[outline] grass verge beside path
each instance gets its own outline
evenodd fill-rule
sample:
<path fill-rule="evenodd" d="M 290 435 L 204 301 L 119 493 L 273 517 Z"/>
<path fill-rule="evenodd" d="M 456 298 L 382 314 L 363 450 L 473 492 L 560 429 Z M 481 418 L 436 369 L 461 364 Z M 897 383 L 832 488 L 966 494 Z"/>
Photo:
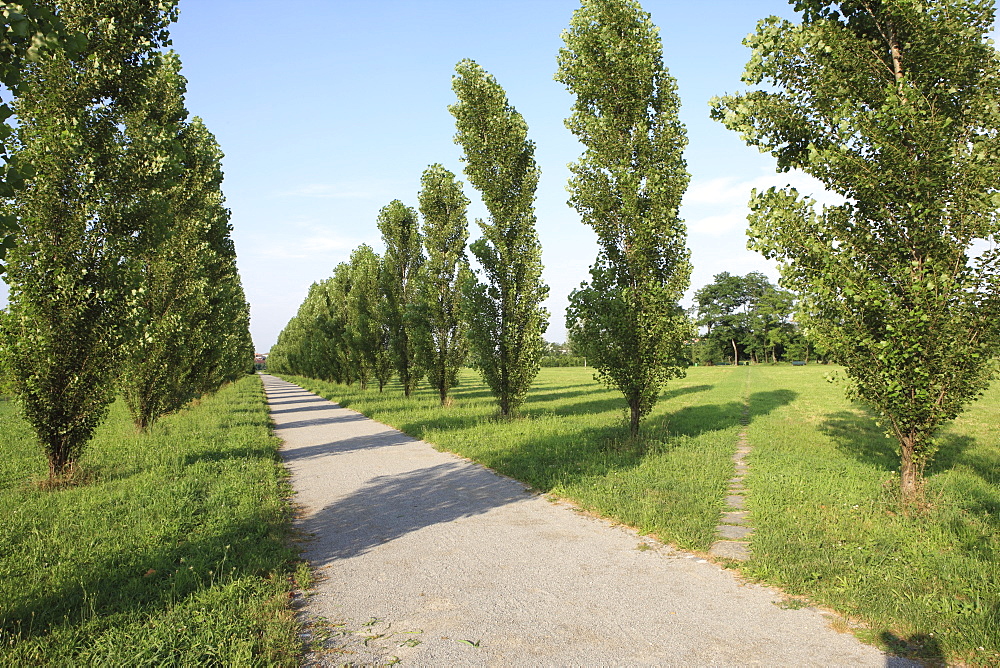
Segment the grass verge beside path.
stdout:
<path fill-rule="evenodd" d="M 867 629 L 859 633 L 891 650 L 935 661 L 959 661 L 977 665 L 1000 666 L 1000 437 L 1000 384 L 995 386 L 941 435 L 942 447 L 926 473 L 926 512 L 908 515 L 899 513 L 899 461 L 895 448 L 865 411 L 845 400 L 842 385 L 823 382 L 819 368 L 810 368 L 811 376 L 794 367 L 753 369 L 754 388 L 802 387 L 800 399 L 749 425 L 748 438 L 754 446 L 748 479 L 748 504 L 756 531 L 753 541 L 754 558 L 744 572 L 828 606 L 865 623 Z"/>
<path fill-rule="evenodd" d="M 49 492 L 38 488 L 47 475 L 47 463 L 29 428 L 9 401 L 0 401 L 0 587 L 0 665 L 297 665 L 298 645 L 294 619 L 288 607 L 289 580 L 295 556 L 288 545 L 289 519 L 288 492 L 258 377 L 247 377 L 176 415 L 160 420 L 149 435 L 137 435 L 122 402 L 117 402 L 80 461 L 82 483 Z"/>
<path fill-rule="evenodd" d="M 381 394 L 304 378 L 285 378 L 385 423 L 506 474 L 687 549 L 706 550 L 713 539 L 732 465 L 743 404 L 748 400 L 750 456 L 746 498 L 755 531 L 752 541 L 753 558 L 741 568 L 745 575 L 829 606 L 862 625 L 853 631 L 894 653 L 925 658 L 933 665 L 949 661 L 981 666 L 1000 665 L 1000 436 L 1000 385 L 996 385 L 942 434 L 942 449 L 927 474 L 927 512 L 912 517 L 898 513 L 898 454 L 864 410 L 844 399 L 843 386 L 825 381 L 836 366 L 692 367 L 686 379 L 670 382 L 638 442 L 627 439 L 621 395 L 593 381 L 591 369 L 542 368 L 524 407 L 525 419 L 497 422 L 492 397 L 474 372 L 465 371 L 451 407 L 441 407 L 432 392 L 422 388 L 408 401 L 394 385 Z"/>

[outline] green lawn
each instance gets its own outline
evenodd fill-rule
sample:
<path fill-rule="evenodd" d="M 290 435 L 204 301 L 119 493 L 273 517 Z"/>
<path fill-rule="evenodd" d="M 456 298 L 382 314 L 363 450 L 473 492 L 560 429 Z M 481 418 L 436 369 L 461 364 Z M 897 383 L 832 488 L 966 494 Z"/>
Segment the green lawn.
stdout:
<path fill-rule="evenodd" d="M 178 414 L 160 421 L 148 436 L 136 435 L 124 405 L 117 402 L 81 461 L 85 483 L 48 492 L 38 486 L 47 477 L 47 465 L 28 428 L 9 401 L 0 401 L 0 622 L 0 665 L 129 666 L 152 665 L 297 665 L 298 646 L 294 621 L 287 605 L 294 555 L 288 544 L 289 516 L 283 472 L 276 458 L 277 439 L 271 436 L 259 378 L 248 377 Z"/>
<path fill-rule="evenodd" d="M 1000 664 L 1000 435 L 1000 387 L 995 387 L 942 436 L 942 449 L 928 473 L 927 512 L 912 517 L 898 513 L 896 454 L 865 411 L 845 400 L 842 387 L 825 381 L 835 366 L 702 367 L 689 369 L 687 379 L 671 382 L 645 426 L 644 438 L 639 443 L 628 440 L 622 398 L 594 381 L 590 369 L 548 368 L 541 370 L 519 421 L 494 421 L 495 404 L 475 372 L 465 371 L 451 407 L 441 408 L 432 392 L 423 388 L 407 401 L 395 385 L 382 394 L 307 379 L 287 378 L 386 423 L 594 511 L 688 549 L 707 551 L 722 508 L 744 405 L 748 406 L 751 452 L 747 499 L 756 532 L 752 541 L 754 557 L 741 570 L 747 576 L 832 607 L 862 626 L 858 634 L 897 652 L 982 665 Z"/>

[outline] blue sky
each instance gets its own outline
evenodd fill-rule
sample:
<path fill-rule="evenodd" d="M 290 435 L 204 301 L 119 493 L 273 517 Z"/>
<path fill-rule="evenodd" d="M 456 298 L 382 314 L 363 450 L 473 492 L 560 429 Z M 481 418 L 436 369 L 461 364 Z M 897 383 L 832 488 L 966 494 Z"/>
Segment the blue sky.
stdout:
<path fill-rule="evenodd" d="M 573 99 L 553 77 L 562 32 L 579 2 L 574 0 L 506 0 L 499 2 L 444 0 L 287 0 L 281 3 L 258 0 L 180 0 L 180 21 L 170 29 L 188 81 L 187 105 L 216 135 L 226 155 L 224 188 L 232 217 L 240 270 L 252 313 L 252 333 L 258 351 L 268 350 L 313 283 L 323 279 L 362 242 L 383 250 L 375 220 L 380 208 L 395 198 L 415 207 L 421 171 L 437 161 L 461 176 L 460 149 L 453 142 L 451 75 L 458 60 L 472 57 L 496 77 L 527 122 L 542 172 L 536 206 L 546 280 L 550 288 L 548 341 L 565 339 L 564 313 L 568 293 L 583 281 L 597 252 L 593 233 L 566 204 L 567 164 L 578 157 L 581 147 L 563 125 Z M 750 52 L 740 42 L 767 15 L 795 16 L 785 0 L 717 0 L 705 3 L 682 0 L 647 0 L 643 4 L 661 30 L 667 68 L 677 78 L 689 140 L 686 156 L 692 179 L 681 213 L 688 225 L 693 266 L 692 292 L 723 270 L 741 274 L 758 269 L 778 278 L 772 265 L 745 248 L 745 207 L 751 188 L 791 183 L 816 190 L 803 175 L 774 174 L 773 159 L 746 146 L 738 136 L 708 118 L 708 99 L 740 88 L 740 76 Z M 476 192 L 466 183 L 466 193 L 471 199 L 470 236 L 479 236 L 473 218 L 486 216 Z"/>

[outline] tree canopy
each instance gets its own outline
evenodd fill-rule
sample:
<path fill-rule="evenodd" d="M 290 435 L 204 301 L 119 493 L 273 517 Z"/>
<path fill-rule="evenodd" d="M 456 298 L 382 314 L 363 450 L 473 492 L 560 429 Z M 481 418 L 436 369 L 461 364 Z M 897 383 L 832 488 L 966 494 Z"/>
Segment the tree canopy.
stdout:
<path fill-rule="evenodd" d="M 994 2 L 978 0 L 883 0 L 879 2 L 798 0 L 799 24 L 773 17 L 762 20 L 746 42 L 753 52 L 743 80 L 756 90 L 715 100 L 712 115 L 752 144 L 775 155 L 780 170 L 801 169 L 847 200 L 843 204 L 817 208 L 814 201 L 789 188 L 754 193 L 750 206 L 751 247 L 780 262 L 784 283 L 802 296 L 800 317 L 845 366 L 854 392 L 874 409 L 885 429 L 901 443 L 901 493 L 908 500 L 916 497 L 924 467 L 935 451 L 934 433 L 987 387 L 1000 337 L 1000 224 L 996 213 L 1000 200 L 1000 72 L 997 53 L 986 37 L 993 28 Z"/>

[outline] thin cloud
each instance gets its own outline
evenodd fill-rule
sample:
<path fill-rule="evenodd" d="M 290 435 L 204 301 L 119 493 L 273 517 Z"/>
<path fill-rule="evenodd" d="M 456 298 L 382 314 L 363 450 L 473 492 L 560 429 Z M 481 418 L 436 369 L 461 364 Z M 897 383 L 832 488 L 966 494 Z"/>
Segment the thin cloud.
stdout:
<path fill-rule="evenodd" d="M 280 192 L 277 196 L 288 197 L 296 197 L 342 199 L 371 199 L 379 195 L 374 189 L 362 187 L 354 187 L 338 184 L 308 184 L 286 191 Z"/>

